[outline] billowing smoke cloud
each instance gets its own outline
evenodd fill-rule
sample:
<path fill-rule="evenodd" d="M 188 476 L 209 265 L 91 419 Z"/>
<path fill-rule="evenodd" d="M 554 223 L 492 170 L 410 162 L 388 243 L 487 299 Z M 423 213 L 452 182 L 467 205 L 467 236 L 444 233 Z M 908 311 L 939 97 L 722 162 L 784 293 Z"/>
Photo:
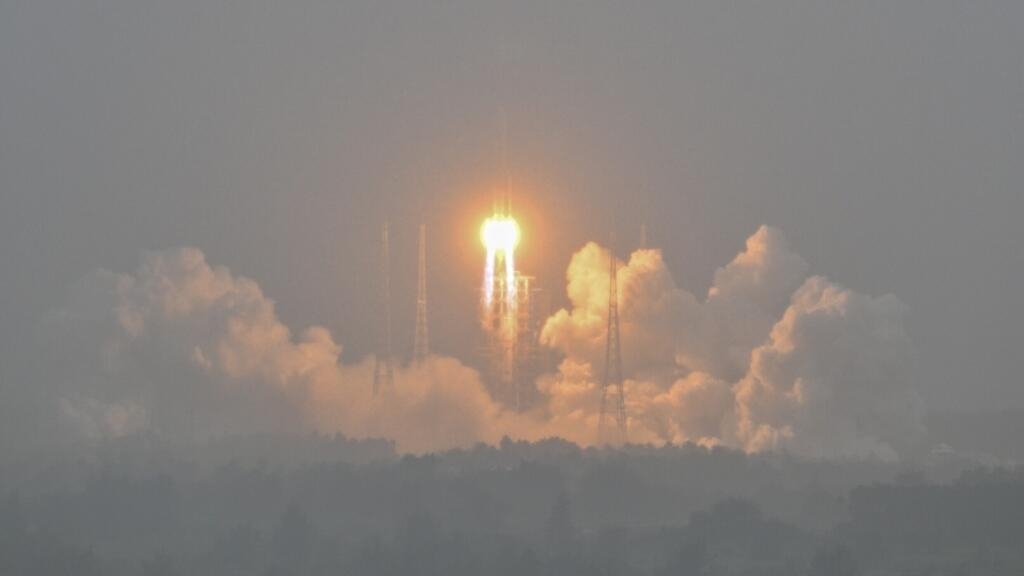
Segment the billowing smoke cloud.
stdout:
<path fill-rule="evenodd" d="M 779 449 L 810 456 L 874 457 L 893 458 L 909 448 L 922 431 L 922 406 L 910 383 L 911 347 L 904 328 L 905 309 L 893 295 L 875 299 L 852 292 L 817 276 L 806 279 L 807 263 L 791 250 L 780 231 L 764 226 L 748 239 L 745 250 L 717 273 L 703 301 L 676 286 L 657 250 L 639 250 L 619 269 L 620 316 L 631 440 L 735 445 L 752 451 Z M 601 381 L 593 368 L 601 366 L 607 309 L 609 253 L 590 243 L 574 256 L 567 272 L 571 309 L 559 311 L 546 324 L 541 340 L 565 353 L 573 374 L 563 374 L 561 380 Z M 562 386 L 546 385 L 550 406 L 572 405 L 562 413 L 585 414 L 601 391 L 577 382 L 566 400 Z M 581 397 L 580 389 L 589 390 L 590 397 Z"/>
<path fill-rule="evenodd" d="M 624 367 L 627 373 L 638 373 L 672 364 L 676 351 L 674 345 L 682 323 L 701 321 L 696 316 L 700 306 L 692 296 L 675 288 L 674 282 L 661 260 L 660 253 L 654 249 L 635 252 L 628 265 L 620 267 L 618 274 L 620 297 L 620 329 L 622 334 Z M 594 243 L 588 243 L 571 259 L 567 274 L 568 295 L 573 308 L 569 310 L 560 310 L 547 322 L 541 336 L 542 343 L 559 349 L 572 359 L 585 362 L 591 366 L 600 366 L 605 352 L 609 287 L 609 253 Z"/>
<path fill-rule="evenodd" d="M 502 420 L 501 409 L 489 398 L 476 373 L 453 359 L 431 358 L 421 366 L 397 371 L 394 388 L 375 398 L 372 394 L 372 358 L 351 367 L 339 363 L 341 349 L 324 327 L 311 327 L 297 339 L 277 317 L 272 303 L 252 280 L 233 276 L 226 268 L 209 266 L 202 253 L 192 247 L 148 254 L 134 275 L 118 275 L 100 270 L 73 289 L 68 306 L 48 318 L 46 330 L 54 354 L 48 378 L 59 384 L 57 405 L 66 425 L 91 436 L 116 436 L 146 429 L 178 437 L 201 437 L 230 433 L 319 431 L 357 436 L 384 436 L 394 439 L 401 450 L 417 451 L 496 440 L 495 427 Z"/>
<path fill-rule="evenodd" d="M 910 389 L 910 342 L 903 328 L 904 306 L 892 295 L 874 298 L 855 293 L 815 276 L 811 278 L 794 294 L 791 305 L 772 330 L 769 341 L 754 350 L 749 371 L 736 387 L 739 437 L 750 450 L 785 448 L 804 455 L 827 456 L 834 454 L 869 455 L 893 459 L 921 433 L 922 410 L 919 399 Z"/>
<path fill-rule="evenodd" d="M 43 334 L 54 353 L 44 378 L 57 385 L 52 410 L 68 430 L 98 438 L 147 431 L 187 438 L 231 433 L 312 431 L 392 438 L 400 450 L 419 452 L 496 441 L 504 435 L 532 440 L 555 435 L 586 445 L 596 440 L 607 316 L 609 253 L 591 242 L 573 257 L 566 276 L 570 307 L 549 318 L 541 341 L 565 354 L 557 373 L 542 375 L 536 383 L 542 400 L 522 415 L 506 409 L 490 396 L 476 371 L 451 358 L 433 357 L 423 364 L 397 369 L 394 389 L 372 396 L 372 357 L 352 365 L 340 364 L 341 348 L 323 327 L 313 327 L 296 336 L 277 318 L 273 304 L 253 281 L 209 265 L 200 250 L 186 248 L 148 254 L 133 275 L 97 271 L 74 288 L 66 306 L 48 317 Z M 904 327 L 905 308 L 892 296 L 870 299 L 817 277 L 807 278 L 807 262 L 791 251 L 780 231 L 762 226 L 747 242 L 745 250 L 717 273 L 705 299 L 678 288 L 657 250 L 637 250 L 619 270 L 620 314 L 631 442 L 686 442 L 735 446 L 750 450 L 786 450 L 809 456 L 898 457 L 920 432 L 921 408 L 910 379 L 911 348 Z"/>
<path fill-rule="evenodd" d="M 751 350 L 762 343 L 788 303 L 789 297 L 804 279 L 808 267 L 804 260 L 790 250 L 780 231 L 762 226 L 747 242 L 746 250 L 717 272 L 706 299 L 702 302 L 690 293 L 677 287 L 658 250 L 637 250 L 619 270 L 620 318 L 627 374 L 668 368 L 707 372 L 721 378 L 737 379 L 745 373 Z M 568 294 L 572 308 L 557 312 L 545 326 L 541 341 L 565 352 L 568 356 L 586 360 L 595 366 L 604 353 L 608 296 L 608 252 L 591 242 L 573 257 L 567 272 Z"/>
<path fill-rule="evenodd" d="M 731 263 L 716 272 L 705 302 L 706 315 L 705 324 L 706 334 L 692 334 L 682 360 L 693 369 L 700 369 L 727 379 L 736 379 L 748 368 L 751 350 L 762 343 L 775 322 L 789 304 L 790 296 L 806 276 L 808 265 L 800 256 L 792 251 L 780 230 L 763 226 L 747 240 L 745 250 L 737 255 Z"/>

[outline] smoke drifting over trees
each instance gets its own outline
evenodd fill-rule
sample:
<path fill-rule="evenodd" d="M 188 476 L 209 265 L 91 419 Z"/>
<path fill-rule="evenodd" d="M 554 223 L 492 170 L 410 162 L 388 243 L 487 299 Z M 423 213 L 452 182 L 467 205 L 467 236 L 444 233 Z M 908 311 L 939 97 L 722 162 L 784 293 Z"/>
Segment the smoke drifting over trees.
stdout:
<path fill-rule="evenodd" d="M 556 312 L 546 323 L 541 341 L 565 356 L 556 372 L 537 379 L 540 401 L 524 413 L 513 412 L 491 398 L 476 372 L 459 359 L 439 357 L 397 371 L 395 390 L 372 396 L 372 359 L 342 365 L 341 347 L 324 327 L 312 326 L 297 336 L 278 319 L 273 303 L 255 282 L 208 263 L 200 250 L 185 248 L 149 253 L 131 275 L 97 270 L 74 287 L 66 304 L 47 317 L 40 334 L 54 356 L 41 369 L 45 416 L 70 434 L 98 438 L 153 432 L 181 439 L 200 439 L 225 434 L 318 432 L 393 439 L 401 451 L 422 452 L 496 441 L 503 436 L 527 439 L 562 437 L 585 446 L 595 442 L 607 311 L 608 251 L 590 242 L 571 259 L 566 276 L 570 308 Z M 701 299 L 678 287 L 657 250 L 638 250 L 623 264 L 618 275 L 630 440 L 643 443 L 686 442 L 737 447 L 747 451 L 782 450 L 813 457 L 878 457 L 892 460 L 913 447 L 923 431 L 923 411 L 911 385 L 911 345 L 904 328 L 905 307 L 893 296 L 862 296 L 817 276 L 807 277 L 808 264 L 790 249 L 781 231 L 764 226 L 748 239 L 745 250 L 717 272 L 706 296 Z"/>

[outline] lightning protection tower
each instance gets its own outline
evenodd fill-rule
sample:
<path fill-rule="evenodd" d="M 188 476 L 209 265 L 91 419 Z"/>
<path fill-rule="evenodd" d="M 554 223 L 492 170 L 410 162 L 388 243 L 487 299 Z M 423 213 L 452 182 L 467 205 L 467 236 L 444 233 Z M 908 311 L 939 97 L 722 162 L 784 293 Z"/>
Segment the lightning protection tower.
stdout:
<path fill-rule="evenodd" d="M 375 358 L 373 388 L 373 393 L 376 397 L 382 389 L 393 389 L 394 378 L 391 345 L 391 321 L 389 243 L 389 227 L 386 221 L 382 228 L 382 237 L 380 269 L 380 293 L 379 323 L 377 327 L 378 339 L 377 353 Z"/>
<path fill-rule="evenodd" d="M 418 280 L 417 287 L 417 301 L 413 356 L 414 363 L 421 364 L 425 361 L 429 354 L 429 344 L 427 312 L 427 294 L 426 289 L 427 285 L 426 272 L 426 224 L 421 224 L 419 228 Z"/>
<path fill-rule="evenodd" d="M 627 439 L 627 425 L 624 392 L 618 310 L 617 261 L 614 254 L 609 252 L 610 261 L 609 270 L 609 292 L 606 354 L 598 426 L 599 442 L 603 444 L 618 444 L 625 443 Z M 613 417 L 615 422 L 609 422 Z"/>

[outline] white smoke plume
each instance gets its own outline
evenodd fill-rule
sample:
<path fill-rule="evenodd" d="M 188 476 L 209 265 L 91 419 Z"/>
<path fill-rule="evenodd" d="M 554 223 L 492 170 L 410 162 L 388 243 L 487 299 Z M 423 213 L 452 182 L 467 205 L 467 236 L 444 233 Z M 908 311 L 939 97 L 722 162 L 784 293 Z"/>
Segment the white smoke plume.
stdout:
<path fill-rule="evenodd" d="M 509 411 L 489 395 L 477 372 L 453 358 L 432 357 L 424 364 L 396 370 L 395 389 L 372 396 L 372 357 L 348 366 L 340 363 L 341 347 L 324 327 L 311 327 L 296 337 L 276 316 L 274 305 L 253 281 L 208 264 L 199 249 L 187 248 L 150 253 L 130 276 L 98 270 L 74 288 L 66 306 L 48 317 L 44 332 L 54 353 L 45 378 L 57 384 L 53 407 L 65 426 L 91 437 L 116 436 L 147 430 L 179 437 L 204 437 L 229 433 L 313 431 L 393 438 L 400 451 L 420 452 L 497 441 L 503 436 L 528 439 L 558 436 L 586 445 L 596 440 L 607 314 L 609 252 L 591 242 L 574 255 L 566 273 L 570 308 L 556 313 L 547 321 L 541 340 L 565 355 L 557 372 L 537 379 L 541 401 L 524 415 Z M 780 231 L 763 226 L 747 242 L 746 249 L 717 273 L 703 300 L 677 287 L 658 250 L 637 250 L 619 270 L 620 310 L 630 441 L 736 446 L 750 451 L 783 450 L 814 457 L 899 457 L 920 433 L 921 406 L 910 384 L 910 343 L 904 329 L 905 308 L 892 296 L 870 299 L 817 277 L 806 278 L 807 262 L 791 251 Z"/>

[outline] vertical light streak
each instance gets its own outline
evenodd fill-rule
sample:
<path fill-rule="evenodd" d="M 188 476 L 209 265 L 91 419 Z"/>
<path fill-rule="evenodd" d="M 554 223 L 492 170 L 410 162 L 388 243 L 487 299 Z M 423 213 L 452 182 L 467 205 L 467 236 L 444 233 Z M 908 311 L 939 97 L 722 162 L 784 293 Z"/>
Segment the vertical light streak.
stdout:
<path fill-rule="evenodd" d="M 489 247 L 487 253 L 485 264 L 483 293 L 484 297 L 485 308 L 490 309 L 493 304 L 494 292 L 494 273 L 496 254 L 494 249 Z"/>
<path fill-rule="evenodd" d="M 514 258 L 514 247 L 509 246 L 506 250 L 504 255 L 505 265 L 505 272 L 506 294 L 510 308 L 514 308 L 516 302 L 515 298 L 516 294 L 516 284 Z"/>

